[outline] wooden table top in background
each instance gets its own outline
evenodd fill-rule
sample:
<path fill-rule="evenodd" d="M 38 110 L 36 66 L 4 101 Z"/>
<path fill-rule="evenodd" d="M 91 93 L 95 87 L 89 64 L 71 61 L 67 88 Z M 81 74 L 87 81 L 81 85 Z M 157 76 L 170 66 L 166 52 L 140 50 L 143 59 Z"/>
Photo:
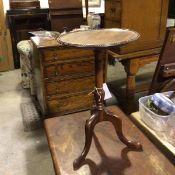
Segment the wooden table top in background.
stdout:
<path fill-rule="evenodd" d="M 128 148 L 119 140 L 111 123 L 107 122 L 103 122 L 97 125 L 95 129 L 95 132 L 90 151 L 84 164 L 81 168 L 75 171 L 73 169 L 73 161 L 81 152 L 83 148 L 84 144 L 84 130 L 85 120 L 90 117 L 90 112 L 88 111 L 72 114 L 60 117 L 51 118 L 45 120 L 45 128 L 51 153 L 56 174 L 59 175 L 143 175 L 175 175 L 175 170 L 174 165 L 160 152 L 130 120 L 129 120 L 116 106 L 109 107 L 110 110 L 121 117 L 123 121 L 123 129 L 124 133 L 128 138 L 140 141 L 143 146 L 143 152 L 134 151 Z"/>

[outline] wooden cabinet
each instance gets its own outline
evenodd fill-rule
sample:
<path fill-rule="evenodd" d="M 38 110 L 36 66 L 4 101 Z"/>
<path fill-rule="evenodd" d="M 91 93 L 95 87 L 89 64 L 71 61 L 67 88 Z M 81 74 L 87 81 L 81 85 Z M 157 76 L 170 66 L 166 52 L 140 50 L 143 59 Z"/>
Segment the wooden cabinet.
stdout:
<path fill-rule="evenodd" d="M 37 98 L 41 107 L 42 114 L 45 116 L 54 115 L 60 115 L 77 111 L 88 109 L 93 105 L 93 96 L 87 95 L 93 90 L 95 85 L 94 54 L 92 50 L 88 50 L 75 48 L 68 48 L 59 44 L 56 40 L 47 40 L 37 37 L 32 37 L 31 39 L 33 43 L 34 49 L 34 73 L 36 85 L 36 90 Z"/>
<path fill-rule="evenodd" d="M 7 17 L 9 25 L 11 35 L 13 52 L 14 62 L 15 68 L 19 68 L 20 66 L 19 56 L 16 45 L 19 41 L 29 39 L 31 35 L 30 36 L 28 32 L 44 29 L 46 30 L 50 30 L 49 11 L 48 9 L 17 9 L 15 10 L 8 10 L 7 13 Z"/>
<path fill-rule="evenodd" d="M 82 6 L 82 2 L 79 0 L 69 0 L 66 4 L 64 0 L 49 0 L 49 7 L 51 24 L 51 28 L 56 31 L 63 32 L 64 28 L 67 28 L 67 31 L 69 31 L 75 28 L 79 28 L 83 23 L 83 17 Z"/>
<path fill-rule="evenodd" d="M 110 28 L 114 27 L 123 28 L 128 28 L 136 31 L 140 34 L 140 38 L 137 41 L 130 44 L 120 49 L 119 52 L 121 54 L 132 52 L 160 47 L 161 47 L 163 42 L 166 28 L 166 24 L 168 9 L 168 0 L 133 0 L 106 0 L 105 3 L 105 28 Z"/>
<path fill-rule="evenodd" d="M 10 7 L 10 9 L 23 9 L 36 8 L 40 8 L 40 1 L 38 0 L 11 0 L 9 1 Z"/>
<path fill-rule="evenodd" d="M 65 0 L 50 0 L 48 1 L 49 3 L 49 8 L 52 9 L 63 9 L 78 8 L 82 8 L 82 4 L 81 0 L 70 0 L 66 3 L 65 4 Z"/>

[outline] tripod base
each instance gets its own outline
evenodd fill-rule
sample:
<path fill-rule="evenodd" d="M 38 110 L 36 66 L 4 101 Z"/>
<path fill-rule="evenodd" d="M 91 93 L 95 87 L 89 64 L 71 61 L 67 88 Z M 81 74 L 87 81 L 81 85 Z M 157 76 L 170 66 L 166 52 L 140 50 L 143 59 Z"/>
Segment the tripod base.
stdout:
<path fill-rule="evenodd" d="M 85 130 L 85 144 L 84 148 L 82 152 L 78 158 L 74 160 L 73 165 L 74 169 L 78 169 L 81 165 L 85 159 L 87 154 L 88 154 L 91 144 L 93 135 L 94 128 L 97 123 L 104 121 L 110 121 L 113 125 L 117 134 L 117 135 L 122 142 L 130 148 L 137 150 L 142 150 L 142 145 L 138 142 L 128 140 L 123 134 L 122 129 L 122 121 L 118 116 L 114 115 L 109 111 L 107 111 L 104 107 L 102 108 L 104 109 L 100 110 L 96 107 L 91 111 L 92 113 L 91 117 L 87 120 L 86 119 Z"/>

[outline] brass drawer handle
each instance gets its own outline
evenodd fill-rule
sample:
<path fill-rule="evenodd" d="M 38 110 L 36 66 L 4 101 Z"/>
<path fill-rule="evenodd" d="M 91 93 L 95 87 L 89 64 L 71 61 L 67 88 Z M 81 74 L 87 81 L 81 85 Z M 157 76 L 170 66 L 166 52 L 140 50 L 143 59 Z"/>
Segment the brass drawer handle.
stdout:
<path fill-rule="evenodd" d="M 55 70 L 55 76 L 59 75 L 58 74 L 57 70 L 56 72 Z"/>

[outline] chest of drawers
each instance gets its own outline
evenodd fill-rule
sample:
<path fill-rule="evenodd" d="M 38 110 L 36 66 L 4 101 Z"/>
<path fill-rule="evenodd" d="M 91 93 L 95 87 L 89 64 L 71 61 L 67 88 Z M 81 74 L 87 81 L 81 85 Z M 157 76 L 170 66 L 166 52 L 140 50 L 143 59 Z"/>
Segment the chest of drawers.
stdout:
<path fill-rule="evenodd" d="M 68 48 L 58 44 L 56 40 L 49 40 L 46 42 L 42 39 L 38 37 L 32 37 L 31 39 L 33 43 L 34 51 L 33 61 L 34 71 L 34 76 L 35 80 L 36 88 L 37 99 L 40 105 L 42 114 L 45 116 L 54 115 L 60 115 L 83 110 L 88 109 L 93 105 L 93 100 L 92 96 L 87 95 L 94 89 L 95 84 L 94 67 L 94 55 L 92 50 L 88 50 L 75 48 Z"/>

